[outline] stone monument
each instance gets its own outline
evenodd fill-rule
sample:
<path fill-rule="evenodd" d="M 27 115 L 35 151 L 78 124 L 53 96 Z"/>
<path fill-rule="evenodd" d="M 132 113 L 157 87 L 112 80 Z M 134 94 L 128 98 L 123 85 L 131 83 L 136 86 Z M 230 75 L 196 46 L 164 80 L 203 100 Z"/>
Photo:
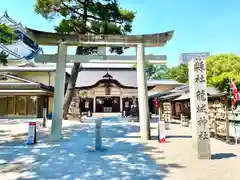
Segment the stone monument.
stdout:
<path fill-rule="evenodd" d="M 190 99 L 191 116 L 192 124 L 192 132 L 193 130 L 192 136 L 194 149 L 196 149 L 198 158 L 201 159 L 209 159 L 211 158 L 210 135 L 209 129 L 208 106 L 207 88 L 206 71 L 206 65 L 205 60 L 201 58 L 196 58 L 198 59 L 194 59 L 189 62 L 189 77 Z"/>

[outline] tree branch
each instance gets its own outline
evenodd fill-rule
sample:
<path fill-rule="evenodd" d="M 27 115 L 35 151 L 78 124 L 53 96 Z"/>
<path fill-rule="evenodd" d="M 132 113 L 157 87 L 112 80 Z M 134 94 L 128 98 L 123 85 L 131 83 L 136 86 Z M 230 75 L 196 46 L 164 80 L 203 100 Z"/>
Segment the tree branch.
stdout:
<path fill-rule="evenodd" d="M 62 2 L 62 5 L 69 9 L 71 11 L 77 14 L 78 15 L 84 17 L 82 16 L 86 16 L 85 15 L 75 10 L 74 8 L 70 7 L 66 4 Z M 88 20 L 90 18 L 93 20 L 104 21 L 104 19 L 97 17 L 96 17 L 92 15 L 87 15 Z M 113 21 L 115 20 L 108 19 L 109 22 L 121 24 L 124 22 L 122 21 L 123 22 L 119 21 Z"/>

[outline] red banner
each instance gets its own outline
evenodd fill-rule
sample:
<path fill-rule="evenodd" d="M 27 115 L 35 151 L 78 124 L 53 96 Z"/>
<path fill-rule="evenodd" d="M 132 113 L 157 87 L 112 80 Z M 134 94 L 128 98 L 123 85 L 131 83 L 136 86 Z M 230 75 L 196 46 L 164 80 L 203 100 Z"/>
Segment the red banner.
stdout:
<path fill-rule="evenodd" d="M 154 104 L 155 104 L 156 111 L 158 111 L 159 105 L 159 104 L 157 96 L 154 100 Z"/>
<path fill-rule="evenodd" d="M 233 105 L 236 105 L 236 103 L 238 99 L 238 90 L 235 84 L 231 79 L 230 82 L 230 87 L 232 90 L 232 101 Z"/>

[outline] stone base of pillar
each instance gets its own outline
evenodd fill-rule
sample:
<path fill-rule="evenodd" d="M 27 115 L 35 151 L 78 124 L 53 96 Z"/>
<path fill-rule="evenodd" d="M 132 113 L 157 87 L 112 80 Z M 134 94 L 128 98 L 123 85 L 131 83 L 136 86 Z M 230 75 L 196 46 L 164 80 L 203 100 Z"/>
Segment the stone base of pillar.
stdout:
<path fill-rule="evenodd" d="M 50 135 L 50 139 L 49 139 L 51 142 L 58 141 L 62 140 L 63 138 L 62 134 L 61 136 L 58 136 Z"/>

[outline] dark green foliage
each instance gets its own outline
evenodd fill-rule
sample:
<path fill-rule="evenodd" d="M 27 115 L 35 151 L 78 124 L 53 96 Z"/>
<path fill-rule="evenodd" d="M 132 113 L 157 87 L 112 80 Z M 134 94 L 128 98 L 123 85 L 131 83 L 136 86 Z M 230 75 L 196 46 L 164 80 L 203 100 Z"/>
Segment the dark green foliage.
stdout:
<path fill-rule="evenodd" d="M 188 81 L 188 66 L 187 64 L 183 64 L 181 65 L 169 68 L 166 74 L 165 75 L 165 79 L 170 79 L 175 80 L 181 83 L 187 83 Z"/>
<path fill-rule="evenodd" d="M 14 42 L 15 41 L 15 37 L 16 37 L 14 32 L 13 29 L 8 26 L 4 24 L 0 24 L 0 44 L 10 44 Z M 7 65 L 7 59 L 8 55 L 2 51 L 0 51 L 0 63 L 4 64 L 2 65 Z"/>
<path fill-rule="evenodd" d="M 126 10 L 121 8 L 117 0 L 54 0 L 36 0 L 35 11 L 40 14 L 44 17 L 48 19 L 52 19 L 57 17 L 62 19 L 59 25 L 54 29 L 58 32 L 66 34 L 72 33 L 83 34 L 97 34 L 95 35 L 104 34 L 113 34 L 124 35 L 132 31 L 132 23 L 135 16 L 134 12 Z M 123 47 L 117 48 L 111 48 L 110 51 L 119 54 L 123 53 Z M 86 48 L 90 51 L 86 54 L 96 53 L 96 48 Z"/>
<path fill-rule="evenodd" d="M 8 61 L 7 60 L 8 55 L 2 51 L 0 53 L 0 63 L 4 65 L 5 66 L 6 66 Z"/>
<path fill-rule="evenodd" d="M 4 24 L 0 24 L 0 43 L 3 44 L 10 44 L 14 42 L 15 41 L 15 37 L 16 37 L 14 32 L 13 29 L 8 26 Z"/>

